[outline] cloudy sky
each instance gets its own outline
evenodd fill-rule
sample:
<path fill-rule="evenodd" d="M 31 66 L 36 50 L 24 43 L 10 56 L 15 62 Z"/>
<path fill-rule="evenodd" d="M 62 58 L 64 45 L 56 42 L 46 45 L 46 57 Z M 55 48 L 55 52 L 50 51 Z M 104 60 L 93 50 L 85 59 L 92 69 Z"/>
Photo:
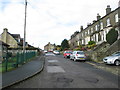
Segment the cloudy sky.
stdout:
<path fill-rule="evenodd" d="M 42 50 L 44 46 L 45 45 L 49 42 L 51 42 L 53 44 L 60 45 L 61 43 L 65 38 L 69 40 L 71 35 L 76 31 L 79 31 L 80 26 L 83 25 L 84 29 L 87 25 L 87 23 L 92 23 L 93 20 L 96 20 L 97 13 L 99 13 L 102 17 L 104 16 L 106 12 L 105 10 L 108 4 L 112 9 L 112 10 L 116 9 L 118 6 L 118 1 L 120 0 L 26 0 L 28 1 L 27 10 L 27 24 L 26 33 L 27 33 L 26 37 L 26 41 L 30 44 L 35 46 L 36 47 L 40 47 Z M 3 28 L 8 28 L 8 31 L 13 34 L 20 34 L 23 39 L 24 35 L 24 22 L 25 4 L 25 0 L 0 0 L 0 34 L 3 32 Z"/>

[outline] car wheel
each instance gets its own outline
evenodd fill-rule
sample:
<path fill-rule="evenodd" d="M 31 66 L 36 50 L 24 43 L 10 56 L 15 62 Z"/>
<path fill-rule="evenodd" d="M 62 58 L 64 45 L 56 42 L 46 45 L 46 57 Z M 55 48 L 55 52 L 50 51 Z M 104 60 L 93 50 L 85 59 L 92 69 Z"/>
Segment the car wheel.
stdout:
<path fill-rule="evenodd" d="M 119 66 L 120 65 L 120 61 L 118 60 L 116 60 L 115 63 L 116 66 Z"/>
<path fill-rule="evenodd" d="M 76 61 L 76 58 L 74 56 L 74 61 Z"/>

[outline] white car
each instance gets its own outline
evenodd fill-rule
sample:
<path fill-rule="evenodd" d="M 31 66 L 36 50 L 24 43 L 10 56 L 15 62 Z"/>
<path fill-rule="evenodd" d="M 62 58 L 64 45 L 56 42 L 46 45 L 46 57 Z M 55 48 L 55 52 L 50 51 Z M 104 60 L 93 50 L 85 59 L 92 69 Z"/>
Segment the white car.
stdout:
<path fill-rule="evenodd" d="M 110 56 L 103 58 L 103 62 L 107 64 L 114 64 L 118 66 L 119 64 L 120 66 L 120 52 L 117 52 L 115 53 Z"/>
<path fill-rule="evenodd" d="M 60 54 L 60 52 L 56 50 L 52 52 L 55 54 L 58 55 Z"/>
<path fill-rule="evenodd" d="M 84 52 L 82 51 L 72 51 L 74 52 L 70 55 L 70 59 L 73 59 L 74 61 L 78 60 L 82 60 L 85 61 L 86 60 L 86 56 Z"/>

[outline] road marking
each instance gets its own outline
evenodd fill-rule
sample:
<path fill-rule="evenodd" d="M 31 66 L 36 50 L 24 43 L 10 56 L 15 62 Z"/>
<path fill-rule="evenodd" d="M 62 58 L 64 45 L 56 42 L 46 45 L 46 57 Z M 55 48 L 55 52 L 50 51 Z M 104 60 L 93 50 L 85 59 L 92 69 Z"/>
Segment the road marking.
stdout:
<path fill-rule="evenodd" d="M 47 72 L 50 73 L 64 73 L 66 71 L 64 69 L 59 66 L 47 66 Z"/>
<path fill-rule="evenodd" d="M 48 60 L 48 62 L 52 63 L 53 62 L 58 62 L 58 60 Z"/>

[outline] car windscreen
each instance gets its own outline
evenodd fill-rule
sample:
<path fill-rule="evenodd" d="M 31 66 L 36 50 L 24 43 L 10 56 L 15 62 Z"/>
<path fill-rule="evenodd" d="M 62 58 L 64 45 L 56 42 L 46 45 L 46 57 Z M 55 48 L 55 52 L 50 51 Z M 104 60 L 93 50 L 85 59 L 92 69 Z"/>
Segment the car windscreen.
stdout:
<path fill-rule="evenodd" d="M 112 54 L 112 56 L 120 56 L 120 52 L 119 54 Z"/>

